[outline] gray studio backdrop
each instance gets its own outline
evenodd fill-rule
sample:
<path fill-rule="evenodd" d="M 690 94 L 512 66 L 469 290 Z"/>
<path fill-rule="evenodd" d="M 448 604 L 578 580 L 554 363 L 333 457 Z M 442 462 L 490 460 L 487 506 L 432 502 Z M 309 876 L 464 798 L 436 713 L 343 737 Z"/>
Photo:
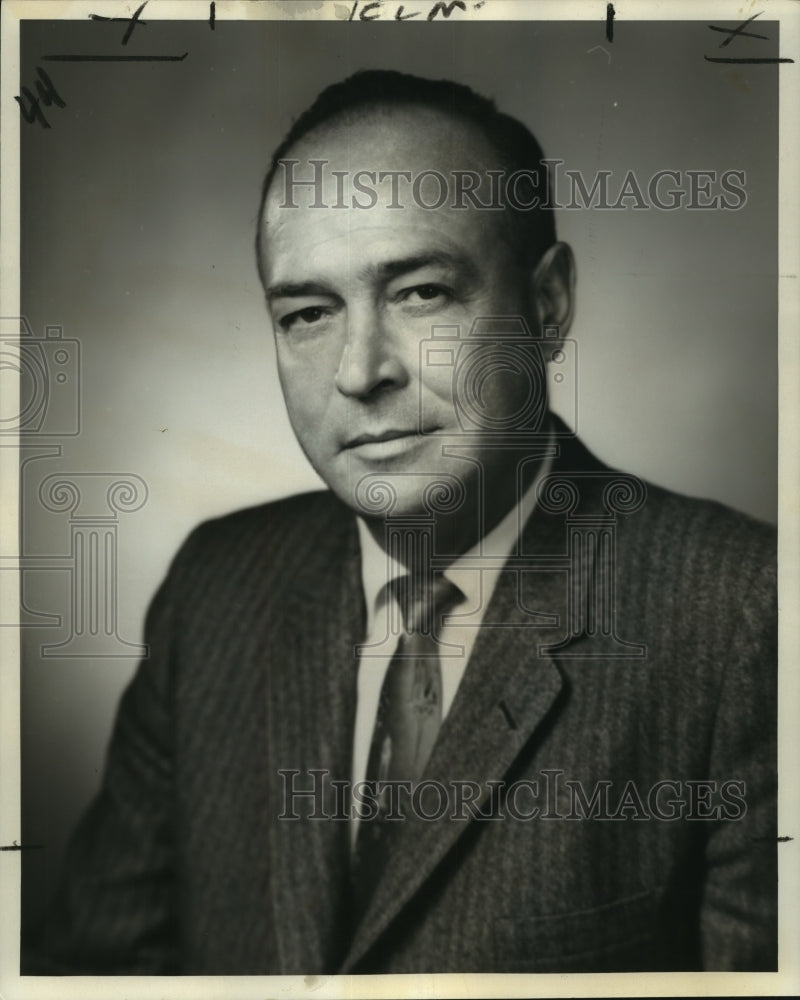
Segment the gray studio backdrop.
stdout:
<path fill-rule="evenodd" d="M 58 329 L 38 355 L 61 402 L 27 434 L 23 480 L 24 533 L 22 706 L 24 839 L 43 848 L 25 853 L 25 920 L 36 918 L 50 893 L 66 835 L 97 785 L 115 705 L 133 669 L 146 606 L 177 545 L 195 523 L 228 510 L 318 485 L 294 443 L 282 403 L 252 251 L 260 181 L 271 151 L 293 120 L 323 86 L 363 67 L 394 68 L 467 82 L 531 125 L 549 155 L 592 178 L 600 169 L 613 171 L 612 188 L 631 169 L 646 180 L 659 170 L 744 170 L 748 202 L 740 211 L 581 210 L 558 213 L 559 235 L 575 247 L 579 303 L 572 333 L 579 346 L 578 414 L 568 395 L 555 403 L 602 459 L 676 490 L 716 498 L 766 520 L 775 520 L 777 447 L 777 68 L 719 66 L 703 60 L 721 40 L 702 23 L 617 23 L 613 44 L 606 43 L 603 23 L 445 23 L 250 22 L 147 22 L 121 47 L 125 24 L 47 22 L 23 24 L 21 84 L 33 85 L 42 66 L 66 107 L 44 107 L 50 127 L 22 125 L 22 302 L 34 339 L 59 326 L 69 349 L 56 360 Z M 132 63 L 42 61 L 56 54 L 184 54 L 182 62 Z M 772 41 L 759 55 L 777 52 L 777 25 L 758 22 Z M 68 368 L 68 380 L 56 382 L 58 364 Z"/>

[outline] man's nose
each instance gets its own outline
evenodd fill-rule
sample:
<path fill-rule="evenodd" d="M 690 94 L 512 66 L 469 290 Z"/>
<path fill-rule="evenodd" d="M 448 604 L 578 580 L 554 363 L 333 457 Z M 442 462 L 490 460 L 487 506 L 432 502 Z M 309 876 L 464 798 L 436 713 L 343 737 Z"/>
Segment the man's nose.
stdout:
<path fill-rule="evenodd" d="M 408 372 L 378 308 L 370 305 L 356 305 L 348 309 L 348 324 L 347 335 L 336 376 L 336 386 L 343 395 L 365 398 L 382 390 L 400 387 L 408 382 Z"/>

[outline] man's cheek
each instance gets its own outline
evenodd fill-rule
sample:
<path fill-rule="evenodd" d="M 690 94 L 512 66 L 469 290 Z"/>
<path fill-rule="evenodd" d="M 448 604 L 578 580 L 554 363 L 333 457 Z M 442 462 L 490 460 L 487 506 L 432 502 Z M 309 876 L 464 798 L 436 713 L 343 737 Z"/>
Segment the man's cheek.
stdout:
<path fill-rule="evenodd" d="M 323 430 L 321 415 L 317 410 L 321 402 L 317 393 L 309 391 L 309 385 L 296 382 L 290 379 L 283 379 L 282 383 L 287 412 L 293 429 L 302 446 L 311 451 L 317 450 L 318 440 Z"/>
<path fill-rule="evenodd" d="M 421 395 L 428 399 L 442 411 L 444 416 L 454 415 L 454 368 L 450 365 L 430 365 L 420 364 Z"/>

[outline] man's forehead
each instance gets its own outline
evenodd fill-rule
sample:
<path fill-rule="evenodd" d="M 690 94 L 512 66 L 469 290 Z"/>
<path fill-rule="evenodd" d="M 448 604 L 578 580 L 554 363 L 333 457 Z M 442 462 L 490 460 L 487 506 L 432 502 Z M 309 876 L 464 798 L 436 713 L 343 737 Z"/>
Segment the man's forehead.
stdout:
<path fill-rule="evenodd" d="M 324 123 L 298 141 L 278 164 L 265 203 L 260 235 L 262 277 L 271 282 L 284 281 L 298 270 L 356 268 L 362 256 L 390 260 L 397 251 L 404 257 L 427 250 L 476 254 L 503 252 L 497 242 L 508 243 L 508 214 L 498 197 L 491 174 L 502 174 L 495 151 L 479 127 L 433 107 L 376 107 Z"/>
<path fill-rule="evenodd" d="M 384 169 L 406 170 L 409 165 L 427 161 L 434 167 L 441 163 L 448 167 L 467 169 L 498 167 L 498 157 L 486 135 L 479 126 L 444 108 L 413 104 L 383 105 L 376 103 L 343 112 L 313 129 L 299 140 L 287 153 L 287 158 L 309 160 L 321 157 L 351 159 L 357 154 L 361 156 L 368 152 L 373 164 L 382 164 Z"/>
<path fill-rule="evenodd" d="M 432 210 L 460 201 L 466 210 L 477 197 L 483 203 L 491 202 L 489 171 L 499 171 L 499 158 L 480 128 L 441 109 L 412 106 L 371 107 L 339 116 L 315 128 L 289 149 L 277 166 L 265 205 L 267 224 L 277 220 L 276 210 L 297 207 L 365 210 L 384 207 Z"/>

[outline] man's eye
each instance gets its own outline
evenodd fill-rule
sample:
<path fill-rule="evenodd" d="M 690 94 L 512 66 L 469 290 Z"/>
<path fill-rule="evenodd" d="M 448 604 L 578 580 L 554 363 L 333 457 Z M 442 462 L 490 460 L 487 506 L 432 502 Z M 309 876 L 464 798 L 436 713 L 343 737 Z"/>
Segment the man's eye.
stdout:
<path fill-rule="evenodd" d="M 280 320 L 280 325 L 285 331 L 295 327 L 309 326 L 319 322 L 326 314 L 326 310 L 322 307 L 314 306 L 310 306 L 289 314 Z"/>
<path fill-rule="evenodd" d="M 404 294 L 404 299 L 411 304 L 422 302 L 431 302 L 441 298 L 442 299 L 447 298 L 448 293 L 446 289 L 441 286 L 433 284 L 424 284 L 408 289 Z"/>

